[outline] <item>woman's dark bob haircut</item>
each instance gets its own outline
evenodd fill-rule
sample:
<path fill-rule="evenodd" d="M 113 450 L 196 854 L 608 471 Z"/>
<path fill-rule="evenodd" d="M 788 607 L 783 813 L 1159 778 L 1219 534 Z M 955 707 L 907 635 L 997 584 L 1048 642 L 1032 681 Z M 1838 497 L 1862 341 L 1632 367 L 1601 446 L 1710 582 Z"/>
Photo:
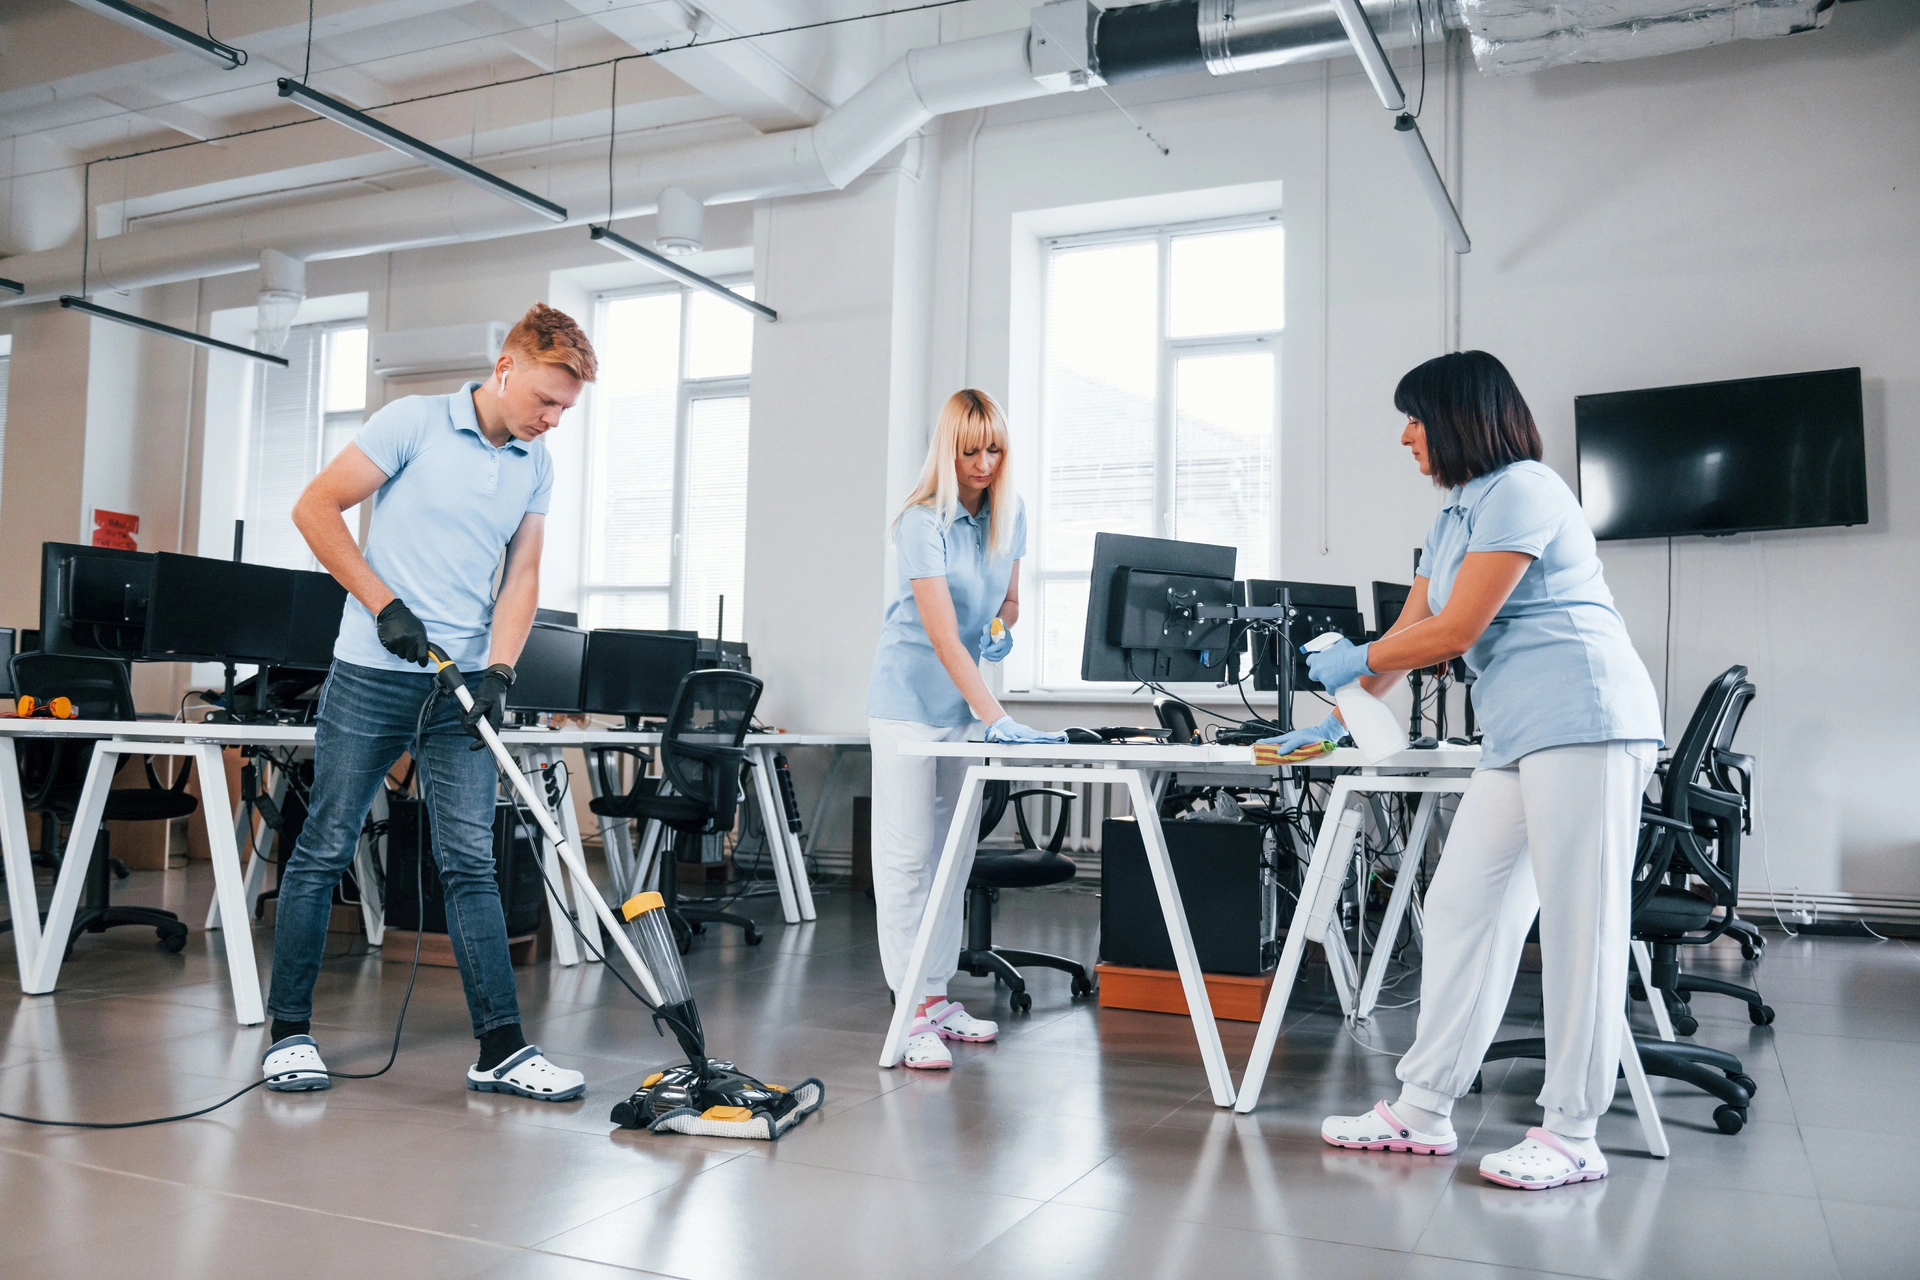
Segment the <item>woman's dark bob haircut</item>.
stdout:
<path fill-rule="evenodd" d="M 1521 459 L 1540 460 L 1544 449 L 1532 414 L 1506 367 L 1491 354 L 1476 350 L 1443 355 L 1419 365 L 1404 376 L 1394 392 L 1394 407 L 1424 425 L 1432 481 L 1443 488 L 1456 487 Z"/>

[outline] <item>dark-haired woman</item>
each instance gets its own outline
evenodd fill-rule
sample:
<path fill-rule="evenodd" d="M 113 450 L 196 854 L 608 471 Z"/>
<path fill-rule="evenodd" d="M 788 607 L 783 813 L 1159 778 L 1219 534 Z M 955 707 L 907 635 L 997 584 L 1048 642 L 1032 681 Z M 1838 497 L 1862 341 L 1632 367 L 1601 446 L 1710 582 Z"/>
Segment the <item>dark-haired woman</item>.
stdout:
<path fill-rule="evenodd" d="M 1463 796 L 1426 900 L 1422 997 L 1415 1042 L 1399 1062 L 1400 1098 L 1361 1115 L 1328 1117 L 1322 1138 L 1336 1146 L 1445 1155 L 1458 1147 L 1449 1111 L 1469 1087 L 1502 1020 L 1526 937 L 1538 913 L 1546 1050 L 1544 1121 L 1515 1146 L 1484 1157 L 1480 1173 L 1501 1186 L 1541 1189 L 1602 1178 L 1608 1166 L 1595 1141 L 1597 1120 L 1611 1105 L 1619 1059 L 1629 956 L 1629 897 L 1641 799 L 1663 733 L 1655 692 L 1605 584 L 1593 536 L 1569 487 L 1544 464 L 1534 419 L 1505 367 L 1485 352 L 1464 352 L 1429 360 L 1402 379 L 1393 402 L 1409 418 L 1402 439 L 1422 473 L 1447 490 L 1405 608 L 1387 635 L 1367 646 L 1340 645 L 1311 659 L 1313 677 L 1331 689 L 1356 678 L 1379 694 L 1409 671 L 1463 655 L 1478 675 L 1473 700 L 1485 735 L 1481 762 Z"/>

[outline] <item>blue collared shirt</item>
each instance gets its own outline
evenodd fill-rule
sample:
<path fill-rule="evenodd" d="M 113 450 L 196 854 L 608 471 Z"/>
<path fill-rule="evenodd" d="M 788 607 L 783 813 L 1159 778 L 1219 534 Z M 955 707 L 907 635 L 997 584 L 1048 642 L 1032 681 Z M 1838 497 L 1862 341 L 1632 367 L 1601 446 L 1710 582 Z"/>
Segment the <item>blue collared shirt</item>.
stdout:
<path fill-rule="evenodd" d="M 543 442 L 514 440 L 496 449 L 482 435 L 471 396 L 477 381 L 450 395 L 406 397 L 384 406 L 367 421 L 353 443 L 390 478 L 377 492 L 364 556 L 373 570 L 425 624 L 429 636 L 463 671 L 474 672 L 487 665 L 496 573 L 505 548 L 527 514 L 547 512 L 552 484 L 552 464 Z M 421 670 L 388 652 L 378 641 L 374 618 L 358 600 L 348 598 L 333 656 L 360 666 L 397 671 Z"/>
<path fill-rule="evenodd" d="M 866 712 L 870 717 L 946 727 L 968 726 L 975 720 L 971 709 L 934 651 L 913 596 L 912 579 L 944 576 L 954 606 L 960 640 L 977 662 L 982 632 L 1004 604 L 1015 563 L 1027 553 L 1024 506 L 1017 507 L 1009 555 L 989 557 L 990 502 L 984 501 L 978 514 L 969 516 L 962 507 L 951 525 L 945 525 L 932 505 L 911 506 L 901 517 L 893 530 L 900 576 L 896 596 L 886 613 L 869 688 Z"/>
<path fill-rule="evenodd" d="M 1501 768 L 1529 753 L 1549 747 L 1612 740 L 1663 740 L 1663 724 L 1655 691 L 1605 583 L 1596 544 L 1575 496 L 1553 470 L 1536 461 L 1519 461 L 1452 489 L 1426 540 L 1421 567 L 1432 612 L 1443 610 L 1465 553 L 1516 551 L 1535 557 L 1517 586 L 1465 658 L 1478 677 L 1471 696 L 1484 737 L 1481 767 Z"/>

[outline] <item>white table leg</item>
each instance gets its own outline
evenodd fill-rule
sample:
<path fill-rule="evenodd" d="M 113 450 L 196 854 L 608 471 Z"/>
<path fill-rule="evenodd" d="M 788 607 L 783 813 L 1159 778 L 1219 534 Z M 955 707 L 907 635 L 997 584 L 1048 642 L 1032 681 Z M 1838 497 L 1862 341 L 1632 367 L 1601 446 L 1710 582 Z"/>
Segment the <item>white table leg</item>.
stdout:
<path fill-rule="evenodd" d="M 1438 793 L 1428 792 L 1422 796 L 1406 843 L 1401 852 L 1395 883 L 1378 935 L 1383 945 L 1376 948 L 1372 962 L 1368 967 L 1355 1010 L 1355 1021 L 1367 1021 L 1375 1007 L 1392 951 L 1392 945 L 1413 896 L 1413 889 L 1429 829 L 1438 803 Z"/>
<path fill-rule="evenodd" d="M 353 866 L 359 891 L 363 928 L 370 946 L 381 946 L 384 938 L 384 899 L 380 888 L 381 876 L 375 861 L 372 840 L 366 835 L 364 827 L 357 843 Z M 377 821 L 387 817 L 386 787 L 382 787 L 376 794 L 368 815 Z"/>
<path fill-rule="evenodd" d="M 1235 1096 L 1230 1073 L 1172 866 L 1155 804 L 1145 778 L 1136 770 L 1121 770 L 1139 818 L 1137 823 L 1153 878 L 1215 1104 L 1224 1107 L 1233 1105 Z"/>
<path fill-rule="evenodd" d="M 23 979 L 33 968 L 41 950 L 42 934 L 32 861 L 32 850 L 27 837 L 23 794 L 20 785 L 15 740 L 11 737 L 0 738 L 0 854 L 4 859 L 11 923 L 18 970 Z"/>
<path fill-rule="evenodd" d="M 602 927 L 594 902 L 595 891 L 591 883 L 576 880 L 573 886 L 575 907 L 583 932 L 587 934 L 595 950 L 601 950 L 602 939 Z M 574 849 L 580 851 L 582 871 L 586 869 L 584 848 L 576 811 L 570 801 L 563 796 L 554 815 L 562 833 Z M 552 764 L 562 759 L 558 748 L 542 753 L 541 763 Z"/>
<path fill-rule="evenodd" d="M 953 905 L 960 886 L 959 868 L 963 848 L 970 850 L 977 840 L 981 798 L 986 778 L 986 766 L 972 765 L 967 770 L 954 812 L 900 990 L 879 1063 L 885 1069 L 899 1064 L 933 959 L 932 952 L 940 922 Z"/>
<path fill-rule="evenodd" d="M 1346 854 L 1356 828 L 1348 804 L 1355 791 L 1348 776 L 1337 777 L 1301 888 L 1301 898 L 1296 908 L 1235 1105 L 1236 1112 L 1248 1113 L 1256 1106 L 1308 940 L 1324 942 L 1329 931 L 1338 927 L 1332 907 L 1345 876 Z M 1344 950 L 1344 942 L 1328 950 Z"/>
<path fill-rule="evenodd" d="M 1667 1158 L 1670 1150 L 1653 1091 L 1638 1054 L 1630 1018 L 1623 1013 L 1625 1024 L 1622 1043 L 1621 1062 L 1650 1153 L 1659 1158 Z"/>
<path fill-rule="evenodd" d="M 769 744 L 759 749 L 766 768 L 767 795 L 776 816 L 769 830 L 770 841 L 778 840 L 774 846 L 776 857 L 784 854 L 790 869 L 790 881 L 800 922 L 813 921 L 817 916 L 806 866 L 805 855 L 799 836 L 789 828 L 783 794 L 780 789 L 775 758 L 777 751 Z"/>
<path fill-rule="evenodd" d="M 55 886 L 32 970 L 22 973 L 22 989 L 29 994 L 48 994 L 55 989 L 79 902 L 82 895 L 111 780 L 121 753 L 106 742 L 96 742 Z"/>
<path fill-rule="evenodd" d="M 275 832 L 263 822 L 251 828 L 252 811 L 243 806 L 235 813 L 233 825 L 236 846 L 245 845 L 249 851 L 244 876 L 244 897 L 249 925 L 262 892 L 269 860 L 267 855 L 275 840 Z M 286 770 L 277 766 L 269 766 L 272 779 L 270 797 L 277 811 L 284 813 L 289 781 Z M 209 904 L 206 929 L 211 931 L 222 928 L 220 902 L 217 895 Z M 282 857 L 290 855 L 291 849 L 280 850 Z M 202 807 L 206 805 L 204 784 L 202 790 Z M 222 778 L 225 779 L 223 759 Z"/>
<path fill-rule="evenodd" d="M 1644 941 L 1634 940 L 1631 944 L 1633 959 L 1640 976 L 1660 1038 L 1664 1041 L 1673 1042 L 1676 1038 L 1670 1015 L 1661 992 L 1653 984 L 1653 964 L 1649 946 Z"/>
<path fill-rule="evenodd" d="M 811 819 L 804 833 L 803 851 L 810 854 L 817 853 L 819 834 L 841 773 L 847 748 L 837 745 L 830 748 L 829 767 L 814 805 Z"/>
<path fill-rule="evenodd" d="M 772 863 L 784 919 L 788 925 L 800 923 L 802 919 L 793 882 L 793 868 L 786 839 L 784 812 L 775 794 L 775 785 L 771 773 L 771 752 L 752 747 L 748 753 L 754 800 L 762 822 L 769 859 Z"/>
<path fill-rule="evenodd" d="M 202 818 L 206 825 L 215 881 L 215 893 L 226 919 L 243 923 L 251 919 L 245 898 L 243 874 L 239 861 L 238 844 L 224 816 L 231 812 L 221 746 L 200 743 L 192 748 L 194 762 L 201 771 Z M 265 1020 L 250 926 L 222 929 L 237 1017 L 240 1025 L 255 1025 Z M 105 786 L 103 781 L 100 800 L 104 804 Z"/>

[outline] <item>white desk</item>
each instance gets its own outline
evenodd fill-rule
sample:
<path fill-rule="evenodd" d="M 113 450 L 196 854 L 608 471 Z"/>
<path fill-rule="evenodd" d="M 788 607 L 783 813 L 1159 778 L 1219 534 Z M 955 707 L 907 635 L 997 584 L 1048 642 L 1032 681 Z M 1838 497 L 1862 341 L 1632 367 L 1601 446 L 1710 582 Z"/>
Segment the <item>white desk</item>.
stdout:
<path fill-rule="evenodd" d="M 265 1020 L 250 926 L 254 904 L 264 884 L 266 835 L 240 830 L 246 815 L 215 819 L 233 812 L 222 752 L 228 746 L 312 749 L 314 728 L 169 721 L 59 721 L 44 719 L 0 719 L 0 856 L 4 865 L 16 956 L 23 988 L 29 995 L 54 992 L 90 858 L 66 857 L 57 878 L 45 925 L 40 921 L 16 752 L 19 738 L 94 739 L 93 755 L 68 842 L 69 850 L 92 849 L 114 772 L 124 755 L 175 755 L 191 758 L 200 772 L 200 819 L 206 823 L 216 891 L 205 927 L 223 932 L 238 1022 L 249 1026 Z M 755 778 L 754 797 L 775 848 L 774 865 L 789 923 L 815 918 L 798 839 L 790 831 L 773 782 L 772 754 L 789 746 L 845 746 L 866 740 L 841 735 L 755 734 L 745 742 Z M 656 745 L 659 735 L 606 729 L 509 730 L 501 736 L 518 757 L 537 764 L 555 758 L 564 746 Z M 360 875 L 370 940 L 380 941 L 381 912 L 372 874 Z M 555 956 L 565 966 L 582 958 L 570 929 L 555 927 Z M 583 929 L 598 928 L 581 886 L 573 884 L 571 896 Z M 564 834 L 577 841 L 580 835 L 571 804 L 562 804 L 558 815 Z M 276 766 L 268 793 L 278 802 L 285 798 L 286 781 Z M 357 871 L 370 872 L 371 852 L 363 841 L 355 856 Z M 238 852 L 242 840 L 249 842 L 251 857 L 243 870 Z M 546 858 L 550 870 L 562 871 L 559 859 Z M 221 928 L 230 921 L 248 922 L 249 927 Z"/>

